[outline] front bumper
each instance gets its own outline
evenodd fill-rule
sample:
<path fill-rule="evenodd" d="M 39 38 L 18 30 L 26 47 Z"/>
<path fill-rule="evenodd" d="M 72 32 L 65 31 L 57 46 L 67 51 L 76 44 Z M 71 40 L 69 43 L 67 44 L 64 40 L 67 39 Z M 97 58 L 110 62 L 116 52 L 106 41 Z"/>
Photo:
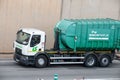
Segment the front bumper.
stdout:
<path fill-rule="evenodd" d="M 26 65 L 34 65 L 35 63 L 35 61 L 34 56 L 28 56 L 22 55 L 15 53 L 14 56 L 14 60 L 19 63 Z"/>

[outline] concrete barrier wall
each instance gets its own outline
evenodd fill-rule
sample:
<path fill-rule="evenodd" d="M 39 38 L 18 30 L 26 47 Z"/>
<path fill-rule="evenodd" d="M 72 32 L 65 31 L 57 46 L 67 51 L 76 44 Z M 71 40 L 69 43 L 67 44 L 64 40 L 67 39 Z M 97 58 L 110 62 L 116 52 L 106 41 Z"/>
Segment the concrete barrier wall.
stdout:
<path fill-rule="evenodd" d="M 67 18 L 108 18 L 119 19 L 120 17 L 120 0 L 63 0 L 62 16 L 61 17 L 62 19 Z"/>
<path fill-rule="evenodd" d="M 30 27 L 39 29 L 45 31 L 47 35 L 47 48 L 50 48 L 53 43 L 53 28 L 57 21 L 59 21 L 61 5 L 61 0 L 0 0 L 0 52 L 8 52 L 13 51 L 13 41 L 15 40 L 16 32 L 19 28 L 24 27 Z"/>
<path fill-rule="evenodd" d="M 120 0 L 0 0 L 0 52 L 9 52 L 13 51 L 12 46 L 13 48 L 13 41 L 15 40 L 16 32 L 19 28 L 24 27 L 30 27 L 39 29 L 45 31 L 47 35 L 47 41 L 46 48 L 50 48 L 53 47 L 54 38 L 53 35 L 53 28 L 57 22 L 61 19 L 68 18 L 68 19 L 85 18 L 107 18 L 120 19 Z"/>

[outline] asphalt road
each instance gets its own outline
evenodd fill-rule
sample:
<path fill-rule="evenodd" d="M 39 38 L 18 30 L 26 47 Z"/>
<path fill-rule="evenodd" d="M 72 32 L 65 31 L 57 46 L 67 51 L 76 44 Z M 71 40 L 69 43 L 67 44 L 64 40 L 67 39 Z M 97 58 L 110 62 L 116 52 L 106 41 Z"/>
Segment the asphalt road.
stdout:
<path fill-rule="evenodd" d="M 23 66 L 18 64 L 12 60 L 10 59 L 11 60 L 4 59 L 0 59 L 0 80 L 54 80 L 54 74 L 58 74 L 58 79 L 61 80 L 83 80 L 84 77 L 84 80 L 97 80 L 95 79 L 100 80 L 98 79 L 103 80 L 120 80 L 120 61 L 115 60 L 113 63 L 113 64 L 106 68 L 97 67 L 91 68 L 87 68 L 81 65 L 51 65 L 50 67 L 44 68 L 36 68 L 32 66 Z"/>

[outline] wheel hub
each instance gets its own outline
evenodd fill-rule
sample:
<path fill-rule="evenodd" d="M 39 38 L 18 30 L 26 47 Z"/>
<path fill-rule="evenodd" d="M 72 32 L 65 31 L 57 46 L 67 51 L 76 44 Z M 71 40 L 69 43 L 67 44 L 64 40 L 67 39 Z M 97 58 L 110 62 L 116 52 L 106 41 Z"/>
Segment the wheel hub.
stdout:
<path fill-rule="evenodd" d="M 39 64 L 42 65 L 43 65 L 45 61 L 43 60 L 45 59 L 40 58 L 38 61 Z"/>
<path fill-rule="evenodd" d="M 108 59 L 107 58 L 103 58 L 102 61 L 102 63 L 107 64 L 108 64 Z"/>
<path fill-rule="evenodd" d="M 93 65 L 95 61 L 94 60 L 91 56 L 88 61 L 89 66 L 90 65 Z"/>

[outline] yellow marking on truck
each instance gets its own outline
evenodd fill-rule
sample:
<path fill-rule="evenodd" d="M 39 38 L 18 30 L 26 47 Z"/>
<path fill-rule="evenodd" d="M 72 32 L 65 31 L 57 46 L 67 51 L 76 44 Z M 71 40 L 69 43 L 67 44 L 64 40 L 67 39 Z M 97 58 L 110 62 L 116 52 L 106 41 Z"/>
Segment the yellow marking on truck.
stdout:
<path fill-rule="evenodd" d="M 73 53 L 81 54 L 81 53 L 84 54 L 84 53 L 87 53 L 86 51 L 76 51 L 76 52 L 73 51 L 34 51 L 34 52 L 41 52 L 41 53 L 46 52 L 50 54 L 61 53 L 61 54 L 64 54 L 65 53 L 67 54 L 68 53 L 72 54 Z M 108 54 L 111 53 L 111 51 L 89 51 L 94 53 L 108 53 Z M 28 51 L 28 52 L 33 52 L 33 51 Z M 89 52 L 88 53 L 89 53 Z"/>

